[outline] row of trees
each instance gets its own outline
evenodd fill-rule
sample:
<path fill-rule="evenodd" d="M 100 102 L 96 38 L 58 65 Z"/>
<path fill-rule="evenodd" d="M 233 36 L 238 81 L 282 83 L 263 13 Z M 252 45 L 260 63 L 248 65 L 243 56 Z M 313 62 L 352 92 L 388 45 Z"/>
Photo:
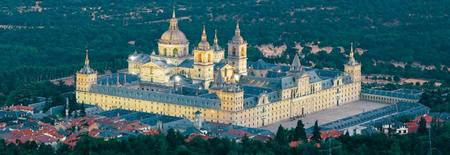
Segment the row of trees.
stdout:
<path fill-rule="evenodd" d="M 6 155 L 35 154 L 41 154 L 45 155 L 60 154 L 86 155 L 91 154 L 106 154 L 110 155 L 119 154 L 178 154 L 182 155 L 189 154 L 215 154 L 219 155 L 234 154 L 282 154 L 286 155 L 291 154 L 317 155 L 324 154 L 348 155 L 353 154 L 375 155 L 384 154 L 392 155 L 413 154 L 421 155 L 430 153 L 430 149 L 435 154 L 444 154 L 450 150 L 448 146 L 450 143 L 450 122 L 438 125 L 433 125 L 429 136 L 426 128 L 423 133 L 410 134 L 406 135 L 389 135 L 379 134 L 352 136 L 344 135 L 338 138 L 329 138 L 326 140 L 318 140 L 304 141 L 300 143 L 295 147 L 289 147 L 287 141 L 291 135 L 293 140 L 303 140 L 305 135 L 299 128 L 291 129 L 288 134 L 282 132 L 278 132 L 275 138 L 266 142 L 254 140 L 244 137 L 239 143 L 233 140 L 221 138 L 205 139 L 197 137 L 189 141 L 185 141 L 185 137 L 178 132 L 173 130 L 168 130 L 168 134 L 162 134 L 151 136 L 142 136 L 114 139 L 106 141 L 102 139 L 93 138 L 85 135 L 81 136 L 76 146 L 73 148 L 63 144 L 59 144 L 56 149 L 44 144 L 37 144 L 34 142 L 28 142 L 20 144 L 7 144 L 2 140 L 0 140 L 0 151 Z M 431 149 L 430 146 L 430 136 L 431 138 Z"/>
<path fill-rule="evenodd" d="M 448 87 L 446 88 L 430 89 L 426 89 L 422 96 L 420 100 L 420 104 L 421 103 L 429 107 L 430 107 L 432 112 L 449 112 L 450 114 L 450 90 Z"/>

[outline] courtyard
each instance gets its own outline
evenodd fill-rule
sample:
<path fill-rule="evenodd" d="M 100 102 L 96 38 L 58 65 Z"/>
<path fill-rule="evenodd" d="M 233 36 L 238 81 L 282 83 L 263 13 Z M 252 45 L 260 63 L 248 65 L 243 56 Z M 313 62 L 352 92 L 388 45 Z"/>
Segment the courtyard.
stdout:
<path fill-rule="evenodd" d="M 325 124 L 334 121 L 341 119 L 361 113 L 384 107 L 390 104 L 379 103 L 361 100 L 357 101 L 335 107 L 310 114 L 303 117 L 298 118 L 294 120 L 290 119 L 285 120 L 265 126 L 261 128 L 269 130 L 275 133 L 279 126 L 280 125 L 286 128 L 294 128 L 298 120 L 301 119 L 305 125 L 305 129 L 313 126 L 315 121 L 318 120 L 319 125 Z"/>

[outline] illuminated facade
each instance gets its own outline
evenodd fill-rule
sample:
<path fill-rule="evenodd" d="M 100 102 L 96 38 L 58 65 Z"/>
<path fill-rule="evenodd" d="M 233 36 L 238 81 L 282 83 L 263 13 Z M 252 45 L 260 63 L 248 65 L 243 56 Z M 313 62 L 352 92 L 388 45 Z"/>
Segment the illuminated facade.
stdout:
<path fill-rule="evenodd" d="M 128 59 L 128 73 L 109 76 L 98 76 L 96 72 L 90 68 L 87 54 L 85 67 L 77 73 L 76 89 L 76 98 L 79 103 L 83 103 L 97 105 L 105 109 L 119 108 L 188 118 L 192 120 L 198 119 L 199 113 L 205 121 L 239 125 L 250 127 L 259 127 L 283 120 L 307 114 L 358 100 L 361 92 L 361 65 L 353 59 L 353 46 L 350 52 L 350 60 L 344 67 L 344 71 L 316 69 L 302 66 L 300 58 L 296 55 L 291 65 L 276 65 L 267 63 L 261 60 L 254 62 L 247 62 L 247 43 L 241 35 L 239 24 L 237 24 L 234 37 L 228 42 L 227 59 L 223 59 L 225 51 L 218 45 L 216 33 L 212 47 L 208 42 L 205 27 L 202 33 L 201 40 L 193 50 L 193 54 L 189 54 L 189 42 L 179 28 L 174 13 L 168 31 L 164 32 L 158 43 L 158 55 L 154 52 L 150 55 L 134 53 Z"/>

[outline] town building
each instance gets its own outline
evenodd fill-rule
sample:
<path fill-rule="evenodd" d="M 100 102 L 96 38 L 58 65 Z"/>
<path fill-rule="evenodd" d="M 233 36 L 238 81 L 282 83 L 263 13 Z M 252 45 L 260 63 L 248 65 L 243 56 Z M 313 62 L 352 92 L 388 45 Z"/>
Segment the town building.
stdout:
<path fill-rule="evenodd" d="M 224 58 L 225 49 L 220 48 L 216 33 L 212 47 L 208 41 L 205 26 L 202 31 L 201 40 L 193 49 L 192 55 L 189 51 L 189 41 L 179 27 L 174 11 L 169 22 L 169 28 L 158 41 L 158 50 L 150 54 L 138 53 L 132 54 L 128 59 L 128 73 L 109 76 L 100 76 L 89 64 L 88 50 L 86 51 L 85 66 L 76 75 L 76 98 L 78 103 L 96 105 L 104 109 L 122 109 L 146 112 L 185 118 L 191 120 L 197 120 L 200 114 L 204 121 L 250 127 L 259 127 L 290 118 L 302 116 L 318 111 L 359 100 L 361 91 L 361 64 L 356 61 L 353 56 L 353 45 L 350 51 L 348 63 L 344 67 L 344 71 L 319 69 L 303 66 L 297 54 L 290 65 L 284 64 L 278 65 L 267 63 L 262 60 L 247 62 L 247 43 L 242 35 L 239 23 L 236 24 L 235 34 L 228 43 L 227 58 Z"/>

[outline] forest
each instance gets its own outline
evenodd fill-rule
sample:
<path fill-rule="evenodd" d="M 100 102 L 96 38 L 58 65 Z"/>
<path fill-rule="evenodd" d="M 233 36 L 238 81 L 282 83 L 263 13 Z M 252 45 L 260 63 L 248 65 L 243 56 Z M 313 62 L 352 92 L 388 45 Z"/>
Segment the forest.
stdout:
<path fill-rule="evenodd" d="M 0 151 L 5 155 L 38 154 L 46 155 L 59 154 L 65 154 L 82 155 L 95 154 L 102 155 L 129 154 L 142 155 L 146 154 L 197 155 L 205 154 L 226 155 L 251 154 L 282 154 L 287 155 L 291 154 L 302 155 L 320 155 L 324 154 L 345 155 L 401 155 L 405 154 L 418 155 L 430 154 L 430 149 L 433 154 L 443 155 L 450 150 L 448 146 L 450 142 L 450 122 L 445 124 L 433 122 L 430 133 L 426 127 L 425 119 L 422 119 L 417 133 L 404 135 L 390 134 L 376 134 L 351 136 L 345 134 L 337 138 L 331 138 L 323 139 L 319 136 L 320 128 L 315 126 L 312 135 L 308 141 L 306 135 L 302 122 L 298 122 L 297 127 L 292 129 L 285 129 L 280 126 L 274 138 L 266 142 L 250 139 L 246 137 L 238 141 L 220 138 L 205 139 L 196 137 L 189 141 L 177 131 L 170 129 L 165 134 L 161 134 L 150 136 L 142 136 L 124 138 L 112 139 L 106 141 L 102 139 L 93 138 L 86 135 L 82 135 L 74 148 L 64 144 L 58 144 L 56 148 L 43 144 L 37 144 L 34 142 L 28 142 L 17 144 L 7 144 L 2 140 L 0 140 Z M 298 145 L 291 145 L 291 141 L 299 141 Z"/>
<path fill-rule="evenodd" d="M 211 40 L 214 28 L 218 30 L 220 44 L 224 47 L 233 34 L 234 27 L 237 20 L 241 23 L 242 34 L 249 44 L 249 60 L 254 61 L 263 57 L 256 47 L 263 44 L 288 45 L 282 57 L 274 58 L 263 58 L 267 61 L 286 63 L 290 62 L 296 52 L 294 45 L 298 41 L 304 46 L 302 63 L 309 65 L 313 63 L 318 67 L 330 67 L 340 69 L 347 58 L 344 54 L 335 49 L 330 53 L 320 52 L 312 55 L 310 48 L 304 45 L 310 42 L 320 42 L 320 46 L 343 47 L 348 53 L 350 42 L 354 42 L 355 46 L 368 50 L 362 55 L 357 55 L 357 59 L 363 63 L 363 73 L 393 74 L 402 77 L 422 78 L 440 81 L 447 85 L 450 80 L 449 71 L 439 69 L 428 71 L 409 65 L 403 68 L 387 63 L 373 63 L 377 61 L 396 61 L 411 64 L 415 62 L 425 65 L 449 66 L 450 33 L 448 16 L 450 8 L 450 1 L 442 0 L 429 1 L 417 0 L 384 0 L 378 1 L 362 0 L 355 2 L 340 0 L 304 0 L 300 1 L 282 0 L 263 0 L 245 1 L 237 0 L 223 1 L 217 0 L 155 1 L 137 0 L 133 1 L 107 0 L 92 1 L 88 0 L 43 0 L 40 6 L 44 9 L 40 12 L 33 10 L 35 0 L 4 0 L 0 5 L 0 64 L 0 104 L 4 104 L 15 90 L 34 83 L 72 75 L 82 66 L 85 48 L 89 48 L 93 67 L 101 72 L 126 68 L 126 57 L 135 50 L 148 53 L 155 49 L 157 39 L 167 28 L 166 20 L 170 17 L 171 10 L 175 7 L 181 28 L 193 45 L 199 41 L 202 25 L 206 25 Z"/>

